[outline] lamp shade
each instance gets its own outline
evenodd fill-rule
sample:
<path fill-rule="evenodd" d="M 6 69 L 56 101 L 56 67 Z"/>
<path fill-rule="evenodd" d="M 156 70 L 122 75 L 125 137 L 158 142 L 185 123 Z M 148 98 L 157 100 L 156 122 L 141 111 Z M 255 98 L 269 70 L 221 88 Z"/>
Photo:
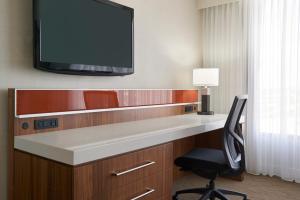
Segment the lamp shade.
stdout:
<path fill-rule="evenodd" d="M 217 68 L 198 68 L 193 70 L 193 85 L 196 86 L 218 86 L 219 84 L 219 69 Z"/>

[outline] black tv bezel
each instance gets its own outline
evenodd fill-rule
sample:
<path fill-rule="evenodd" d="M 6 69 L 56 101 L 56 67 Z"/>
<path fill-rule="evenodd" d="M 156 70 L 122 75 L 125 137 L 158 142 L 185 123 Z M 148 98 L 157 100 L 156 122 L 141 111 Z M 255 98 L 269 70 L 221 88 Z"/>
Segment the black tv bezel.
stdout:
<path fill-rule="evenodd" d="M 44 62 L 41 60 L 40 49 L 40 21 L 38 5 L 39 0 L 33 0 L 33 31 L 34 39 L 33 52 L 34 68 L 44 71 L 60 74 L 74 75 L 91 76 L 123 76 L 127 75 L 134 74 L 134 9 L 117 3 L 109 0 L 93 0 L 95 1 L 117 7 L 118 8 L 127 10 L 131 13 L 132 19 L 131 18 L 132 24 L 132 67 L 128 68 L 121 67 L 103 66 L 93 66 L 99 68 L 109 68 L 113 69 L 109 71 L 102 70 L 104 71 L 99 71 L 77 70 L 63 70 L 55 69 L 55 67 L 59 68 L 60 67 L 69 67 L 73 65 L 90 66 L 92 65 L 77 64 L 75 63 L 70 64 L 66 63 Z"/>

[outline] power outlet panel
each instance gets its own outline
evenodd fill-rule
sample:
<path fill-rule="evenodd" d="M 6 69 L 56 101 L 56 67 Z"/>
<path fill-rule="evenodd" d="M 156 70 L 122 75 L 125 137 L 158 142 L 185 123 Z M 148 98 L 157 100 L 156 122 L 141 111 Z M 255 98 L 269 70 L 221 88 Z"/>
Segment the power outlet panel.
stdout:
<path fill-rule="evenodd" d="M 195 111 L 196 111 L 196 106 L 194 105 L 186 105 L 184 109 L 185 109 L 185 113 L 191 113 Z"/>
<path fill-rule="evenodd" d="M 37 130 L 48 129 L 57 128 L 58 126 L 58 118 L 53 118 L 51 119 L 35 120 L 34 123 L 34 129 Z"/>

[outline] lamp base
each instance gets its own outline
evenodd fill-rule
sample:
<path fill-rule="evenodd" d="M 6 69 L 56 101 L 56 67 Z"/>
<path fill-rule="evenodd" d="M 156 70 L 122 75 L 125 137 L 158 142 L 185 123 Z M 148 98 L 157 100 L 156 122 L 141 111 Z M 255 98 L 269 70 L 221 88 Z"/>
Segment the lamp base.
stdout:
<path fill-rule="evenodd" d="M 197 112 L 198 115 L 214 115 L 214 111 L 208 111 L 206 112 Z"/>

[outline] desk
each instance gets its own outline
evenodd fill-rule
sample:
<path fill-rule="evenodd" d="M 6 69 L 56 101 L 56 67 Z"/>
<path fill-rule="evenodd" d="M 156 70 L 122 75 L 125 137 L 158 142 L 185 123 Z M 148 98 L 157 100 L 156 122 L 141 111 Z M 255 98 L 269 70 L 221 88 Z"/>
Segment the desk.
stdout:
<path fill-rule="evenodd" d="M 173 175 L 176 176 L 176 171 L 173 165 L 174 156 L 184 153 L 189 149 L 194 147 L 195 143 L 194 136 L 223 128 L 226 121 L 227 115 L 200 116 L 195 114 L 182 115 L 122 123 L 60 131 L 55 132 L 22 136 L 15 136 L 15 147 L 16 151 L 15 166 L 24 166 L 15 168 L 15 196 L 21 200 L 49 199 L 102 200 L 114 200 L 133 199 L 145 194 L 145 199 L 166 200 L 171 199 L 171 189 L 173 181 Z"/>
<path fill-rule="evenodd" d="M 113 156 L 145 148 L 196 135 L 218 129 L 223 128 L 227 117 L 226 115 L 201 116 L 193 114 L 182 115 L 145 120 L 99 126 L 59 131 L 54 132 L 21 136 L 15 136 L 15 149 L 23 151 L 59 162 L 74 166 Z"/>

